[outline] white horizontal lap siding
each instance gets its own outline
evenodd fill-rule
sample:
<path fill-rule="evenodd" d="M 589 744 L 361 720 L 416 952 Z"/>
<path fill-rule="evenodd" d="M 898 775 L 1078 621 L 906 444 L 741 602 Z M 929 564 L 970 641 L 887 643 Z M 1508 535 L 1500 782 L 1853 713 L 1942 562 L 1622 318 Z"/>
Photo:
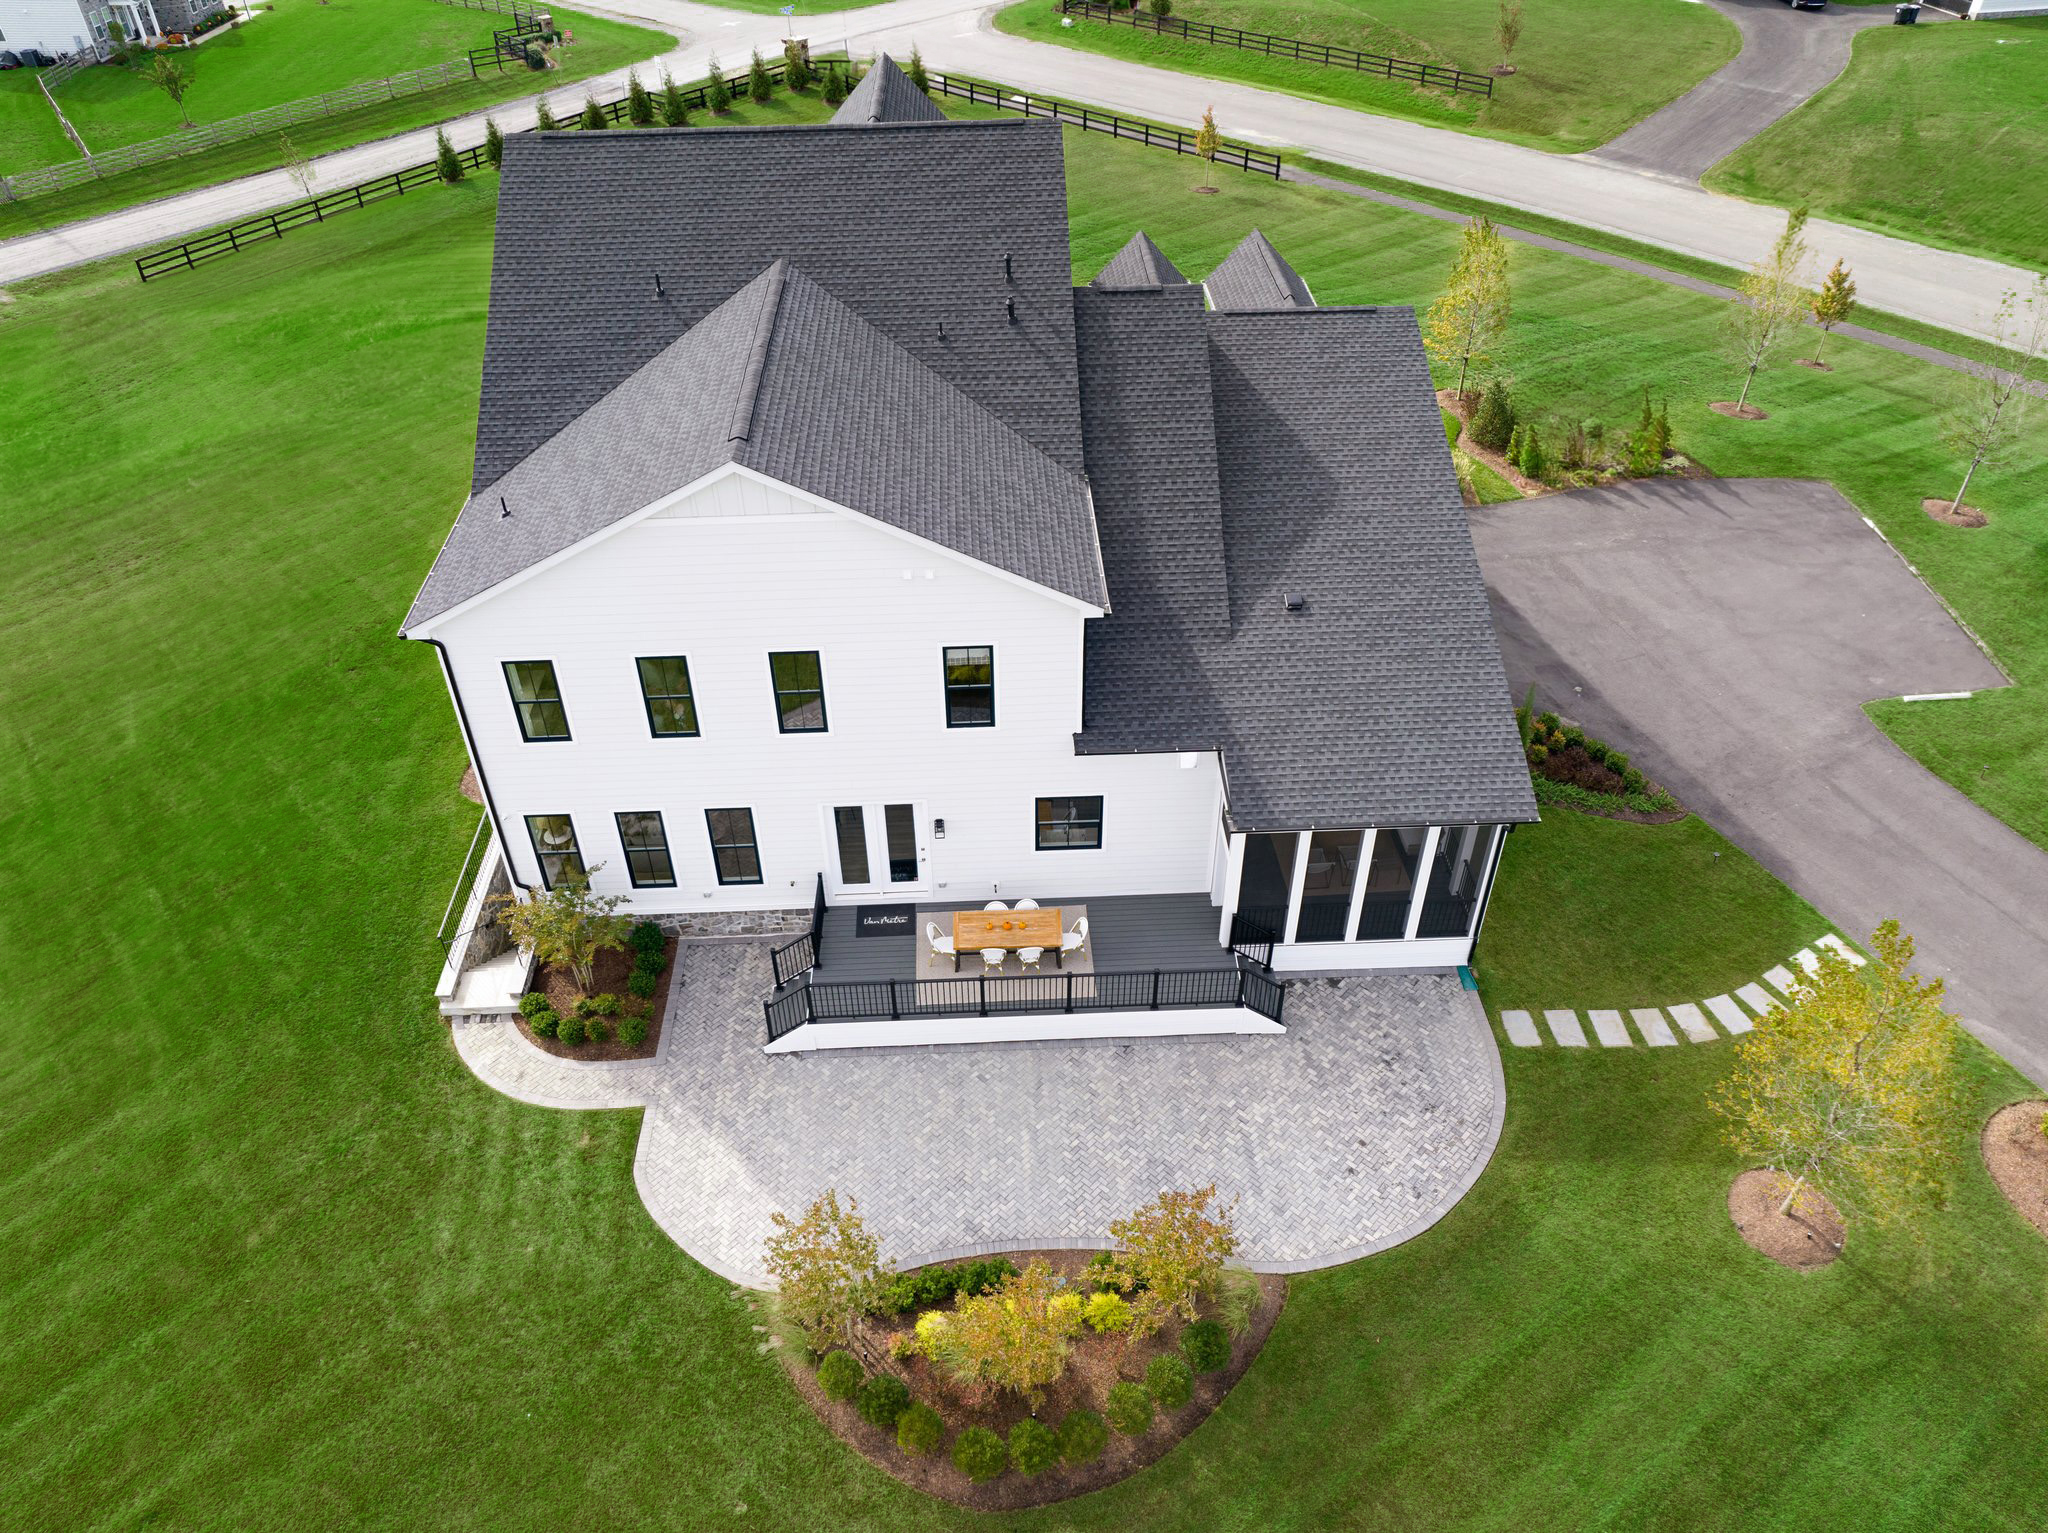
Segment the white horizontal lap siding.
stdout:
<path fill-rule="evenodd" d="M 1177 756 L 1076 757 L 1083 615 L 1068 603 L 944 553 L 757 483 L 729 478 L 483 601 L 439 627 L 521 880 L 539 882 L 525 815 L 570 813 L 598 890 L 628 895 L 645 912 L 805 907 L 830 856 L 826 811 L 834 805 L 916 804 L 925 886 L 934 900 L 1047 893 L 1064 896 L 1195 891 L 1209 888 L 1218 782 L 1212 754 L 1183 769 Z M 941 653 L 947 645 L 993 645 L 996 671 L 996 727 L 946 728 Z M 682 739 L 651 737 L 634 662 L 639 655 L 686 655 L 701 735 Z M 552 660 L 573 736 L 569 742 L 524 743 L 501 669 L 506 660 Z M 828 731 L 783 735 L 777 725 L 767 655 L 787 649 L 820 652 Z M 678 880 L 674 889 L 631 890 L 613 813 L 661 811 Z M 1104 846 L 1099 850 L 1035 850 L 1035 799 L 1070 793 L 1104 797 Z M 751 808 L 765 881 L 755 886 L 717 884 L 705 823 L 706 808 Z M 879 873 L 886 860 L 871 816 L 870 858 Z M 945 840 L 932 837 L 933 817 L 946 820 Z"/>
<path fill-rule="evenodd" d="M 36 48 L 54 54 L 74 51 L 86 43 L 90 31 L 75 0 L 0 0 L 0 34 L 5 34 L 0 48 L 17 52 L 24 48 Z M 47 113 L 47 109 L 39 100 L 34 103 L 37 109 Z"/>

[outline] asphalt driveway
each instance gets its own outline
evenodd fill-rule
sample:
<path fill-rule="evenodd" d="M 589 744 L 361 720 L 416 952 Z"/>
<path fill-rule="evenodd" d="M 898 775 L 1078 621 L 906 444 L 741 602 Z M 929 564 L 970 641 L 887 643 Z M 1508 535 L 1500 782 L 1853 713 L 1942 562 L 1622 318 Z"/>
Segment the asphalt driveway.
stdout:
<path fill-rule="evenodd" d="M 2037 1082 L 2048 1086 L 2048 855 L 1918 765 L 1869 722 L 1860 705 L 1875 698 L 1998 687 L 2004 679 L 1848 501 L 1825 482 L 1721 479 L 1630 485 L 1474 510 L 1472 525 L 1517 697 L 1534 681 L 1540 701 L 1627 748 L 1632 757 L 1849 934 L 1859 938 L 1893 915 L 1918 939 L 1921 969 L 1946 977 L 1955 1007 L 1977 1034 Z"/>

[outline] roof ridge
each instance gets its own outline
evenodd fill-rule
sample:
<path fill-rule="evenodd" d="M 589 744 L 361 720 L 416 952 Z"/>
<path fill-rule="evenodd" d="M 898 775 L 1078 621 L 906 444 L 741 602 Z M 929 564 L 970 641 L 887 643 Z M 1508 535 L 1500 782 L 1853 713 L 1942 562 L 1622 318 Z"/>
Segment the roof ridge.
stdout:
<path fill-rule="evenodd" d="M 766 271 L 765 300 L 757 323 L 741 385 L 736 395 L 726 441 L 749 441 L 752 429 L 755 406 L 766 365 L 767 354 L 779 314 L 789 266 L 787 258 L 777 258 Z"/>
<path fill-rule="evenodd" d="M 1293 275 L 1292 271 L 1280 257 L 1270 241 L 1255 225 L 1251 233 L 1257 242 L 1256 248 L 1270 274 L 1283 295 L 1291 295 L 1292 287 L 1288 279 Z"/>

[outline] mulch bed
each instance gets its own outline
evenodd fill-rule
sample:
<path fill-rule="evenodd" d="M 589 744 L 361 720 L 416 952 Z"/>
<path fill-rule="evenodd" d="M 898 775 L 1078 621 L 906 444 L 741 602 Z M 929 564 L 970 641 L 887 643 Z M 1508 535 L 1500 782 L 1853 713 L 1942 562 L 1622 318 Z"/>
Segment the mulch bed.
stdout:
<path fill-rule="evenodd" d="M 1769 419 L 1769 413 L 1746 403 L 1739 406 L 1734 402 L 1726 401 L 1716 401 L 1709 405 L 1710 410 L 1725 417 L 1754 421 Z"/>
<path fill-rule="evenodd" d="M 1461 396 L 1455 389 L 1442 389 L 1435 394 L 1440 408 L 1453 414 L 1466 429 L 1461 429 L 1455 449 L 1490 469 L 1526 497 L 1533 498 L 1572 490 L 1600 487 L 1632 479 L 1626 472 L 1587 469 L 1571 471 L 1568 483 L 1554 485 L 1526 477 L 1501 454 L 1472 442 L 1469 429 L 1480 395 L 1472 390 Z M 1666 452 L 1664 476 L 1700 480 L 1716 478 L 1710 470 L 1681 454 Z"/>
<path fill-rule="evenodd" d="M 1930 518 L 1951 526 L 1969 529 L 1980 528 L 1988 524 L 1988 515 L 1979 508 L 1966 505 L 1957 508 L 1951 498 L 1931 497 L 1922 500 L 1922 509 Z"/>
<path fill-rule="evenodd" d="M 1797 1270 L 1813 1270 L 1830 1264 L 1840 1256 L 1846 1228 L 1837 1210 L 1816 1188 L 1805 1188 L 1803 1210 L 1780 1214 L 1786 1184 L 1778 1173 L 1762 1168 L 1744 1172 L 1735 1179 L 1728 1194 L 1728 1212 L 1742 1238 L 1755 1250 L 1783 1266 Z"/>
<path fill-rule="evenodd" d="M 1641 811 L 1624 806 L 1596 807 L 1574 803 L 1543 802 L 1539 805 L 1543 810 L 1562 809 L 1597 817 L 1642 824 L 1670 824 L 1686 818 L 1690 812 L 1682 806 L 1662 811 Z"/>
<path fill-rule="evenodd" d="M 650 1025 L 646 1039 L 637 1047 L 625 1045 L 615 1037 L 617 1018 L 609 1019 L 615 1035 L 603 1042 L 588 1042 L 572 1048 L 556 1039 L 534 1035 L 523 1016 L 516 1019 L 521 1033 L 538 1048 L 556 1057 L 592 1061 L 644 1059 L 654 1057 L 659 1044 L 668 1000 L 671 976 L 678 952 L 678 938 L 672 934 L 667 938 L 664 963 L 651 1004 Z M 638 1004 L 626 991 L 632 965 L 631 949 L 601 951 L 594 964 L 595 994 L 614 994 L 622 998 L 622 1007 Z M 542 963 L 529 988 L 544 992 L 557 1012 L 568 1015 L 582 994 L 567 968 Z"/>
<path fill-rule="evenodd" d="M 1148 1432 L 1133 1439 L 1111 1429 L 1103 1455 L 1090 1465 L 1057 1466 L 1030 1478 L 1011 1468 L 992 1481 L 976 1485 L 950 1461 L 952 1445 L 959 1432 L 969 1426 L 986 1426 L 1006 1439 L 1011 1426 L 1031 1413 L 1022 1398 L 1006 1391 L 979 1405 L 964 1403 L 923 1356 L 897 1361 L 886 1357 L 889 1336 L 914 1327 L 916 1312 L 873 1325 L 870 1371 L 886 1367 L 905 1380 L 914 1399 L 932 1405 L 947 1426 L 941 1448 L 919 1458 L 898 1449 L 893 1432 L 866 1424 L 853 1403 L 828 1400 L 801 1355 L 779 1352 L 799 1392 L 834 1433 L 885 1473 L 927 1494 L 965 1508 L 986 1511 L 1014 1510 L 1050 1504 L 1101 1489 L 1156 1461 L 1201 1423 L 1249 1368 L 1271 1332 L 1285 1301 L 1285 1278 L 1259 1274 L 1260 1300 L 1245 1334 L 1234 1338 L 1229 1364 L 1216 1372 L 1195 1375 L 1191 1401 L 1176 1411 L 1158 1411 Z M 1101 1414 L 1108 1389 L 1121 1379 L 1141 1380 L 1148 1361 L 1166 1351 L 1178 1355 L 1179 1322 L 1171 1322 L 1152 1338 L 1125 1348 L 1121 1338 L 1085 1330 L 1074 1342 L 1066 1374 L 1045 1393 L 1037 1415 L 1054 1428 L 1070 1410 L 1083 1407 Z M 1093 1253 L 1085 1251 L 1017 1251 L 1003 1254 L 1020 1269 L 1037 1258 L 1068 1277 L 1080 1277 Z"/>
<path fill-rule="evenodd" d="M 2048 1118 L 2048 1101 L 2034 1100 L 2009 1105 L 1993 1115 L 1984 1128 L 1980 1143 L 1987 1168 L 2002 1194 L 2044 1237 L 2048 1237 L 2048 1134 L 2043 1133 L 2044 1118 Z"/>

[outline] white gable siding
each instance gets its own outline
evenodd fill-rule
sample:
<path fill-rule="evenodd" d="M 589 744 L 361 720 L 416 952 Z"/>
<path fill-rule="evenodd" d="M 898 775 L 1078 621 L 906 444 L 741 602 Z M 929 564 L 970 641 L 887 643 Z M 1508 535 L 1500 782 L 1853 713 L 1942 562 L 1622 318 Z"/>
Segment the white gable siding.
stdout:
<path fill-rule="evenodd" d="M 89 47 L 90 30 L 75 0 L 0 0 L 0 48 L 18 52 L 24 48 L 37 48 L 55 55 Z M 40 93 L 31 89 L 29 94 L 36 97 L 33 106 L 47 115 L 48 108 L 40 99 Z"/>
<path fill-rule="evenodd" d="M 827 830 L 832 806 L 914 803 L 924 864 L 916 891 L 951 900 L 1002 896 L 1188 892 L 1210 887 L 1219 783 L 1213 754 L 1184 769 L 1178 756 L 1076 757 L 1084 619 L 1068 602 L 760 483 L 728 478 L 460 613 L 440 629 L 520 878 L 539 882 L 524 815 L 570 813 L 586 863 L 605 863 L 594 883 L 650 912 L 807 906 L 817 873 L 837 868 Z M 940 654 L 946 645 L 993 645 L 997 691 L 995 728 L 946 728 Z M 505 660 L 552 660 L 574 737 L 563 743 L 524 743 L 500 667 Z M 820 651 L 829 730 L 821 735 L 778 731 L 767 657 L 772 650 Z M 638 686 L 636 656 L 687 656 L 701 736 L 653 739 Z M 660 809 L 678 876 L 673 890 L 630 890 L 613 813 Z M 1037 852 L 1033 824 L 1037 796 L 1099 793 L 1105 800 L 1103 849 Z M 734 806 L 753 809 L 765 881 L 759 886 L 720 886 L 715 878 L 703 811 Z M 886 880 L 877 826 L 869 852 Z M 932 837 L 933 818 L 946 820 L 945 839 Z M 862 898 L 895 898 L 886 886 Z"/>

